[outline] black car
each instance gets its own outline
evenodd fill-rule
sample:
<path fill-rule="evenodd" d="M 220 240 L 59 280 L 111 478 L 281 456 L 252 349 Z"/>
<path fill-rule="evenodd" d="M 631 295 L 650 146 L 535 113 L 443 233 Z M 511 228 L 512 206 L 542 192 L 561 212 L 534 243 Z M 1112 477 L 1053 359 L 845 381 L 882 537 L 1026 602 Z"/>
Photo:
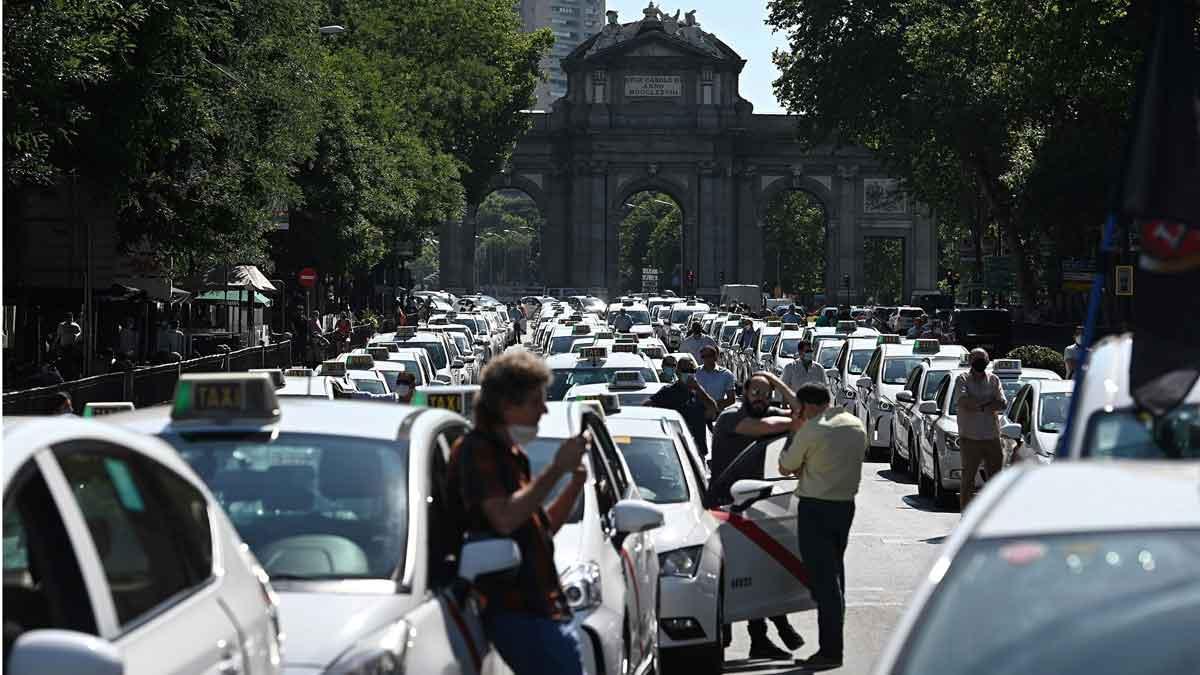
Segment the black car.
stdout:
<path fill-rule="evenodd" d="M 993 358 L 1000 357 L 1008 353 L 1012 346 L 1012 322 L 1010 314 L 1006 309 L 971 308 L 954 310 L 950 318 L 949 331 L 953 340 L 968 349 L 979 347 L 985 349 Z"/>

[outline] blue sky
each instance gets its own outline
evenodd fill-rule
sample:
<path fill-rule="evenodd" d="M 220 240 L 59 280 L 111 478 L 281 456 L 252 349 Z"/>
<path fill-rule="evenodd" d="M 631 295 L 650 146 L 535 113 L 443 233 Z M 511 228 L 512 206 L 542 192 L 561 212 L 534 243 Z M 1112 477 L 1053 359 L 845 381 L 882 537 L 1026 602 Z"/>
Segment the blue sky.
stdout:
<path fill-rule="evenodd" d="M 783 113 L 783 109 L 774 96 L 771 84 L 778 76 L 778 71 L 771 60 L 771 54 L 775 48 L 786 48 L 786 39 L 782 33 L 773 33 L 765 24 L 767 0 L 666 0 L 655 3 L 672 16 L 677 9 L 697 11 L 696 18 L 704 30 L 714 34 L 748 61 L 741 75 L 740 94 L 755 105 L 755 113 Z M 638 20 L 647 6 L 647 0 L 607 0 L 607 9 L 617 9 L 621 23 Z"/>

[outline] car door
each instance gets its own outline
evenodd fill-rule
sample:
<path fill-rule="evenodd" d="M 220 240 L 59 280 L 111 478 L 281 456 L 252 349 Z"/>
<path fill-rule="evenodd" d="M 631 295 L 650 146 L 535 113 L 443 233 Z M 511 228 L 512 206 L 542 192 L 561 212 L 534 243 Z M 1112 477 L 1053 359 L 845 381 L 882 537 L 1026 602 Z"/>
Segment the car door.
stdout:
<path fill-rule="evenodd" d="M 924 456 L 921 460 L 923 470 L 928 469 L 928 473 L 932 476 L 933 462 L 933 455 L 936 451 L 935 437 L 937 424 L 936 423 L 941 414 L 947 410 L 948 400 L 954 377 L 951 375 L 944 379 L 939 387 L 935 400 L 939 414 L 925 417 L 922 422 L 924 432 L 918 439 L 918 444 L 921 452 Z"/>
<path fill-rule="evenodd" d="M 630 614 L 631 644 L 630 657 L 634 664 L 640 663 L 652 648 L 657 635 L 657 597 L 658 563 L 651 532 L 639 532 L 622 537 L 616 536 L 613 543 L 619 543 L 618 552 L 622 559 L 628 586 L 632 589 L 633 601 Z M 584 418 L 585 428 L 591 431 L 595 444 L 599 450 L 598 456 L 599 462 L 593 464 L 597 470 L 606 473 L 617 499 L 640 499 L 636 486 L 626 464 L 602 421 L 598 417 L 589 414 Z"/>
<path fill-rule="evenodd" d="M 65 443 L 54 448 L 55 458 L 69 489 L 59 496 L 60 509 L 84 521 L 89 537 L 80 560 L 101 567 L 117 628 L 111 639 L 123 653 L 126 673 L 199 673 L 215 675 L 236 675 L 248 671 L 237 624 L 220 599 L 220 581 L 213 567 L 212 529 L 206 512 L 180 514 L 165 495 L 167 488 L 155 478 L 155 471 L 170 471 L 148 458 L 115 445 L 90 440 Z"/>
<path fill-rule="evenodd" d="M 807 584 L 808 577 L 799 552 L 796 530 L 796 479 L 779 475 L 778 460 L 790 436 L 771 441 L 760 441 L 741 453 L 722 474 L 710 483 L 709 501 L 710 513 L 719 521 L 718 532 L 724 553 L 722 588 L 726 623 L 755 618 L 781 615 L 814 607 Z M 728 489 L 739 479 L 766 480 L 774 485 L 769 495 L 750 504 L 745 509 L 734 506 L 728 496 Z"/>
<path fill-rule="evenodd" d="M 869 399 L 876 388 L 876 382 L 882 359 L 882 350 L 877 347 L 859 379 L 866 378 L 871 381 L 865 385 L 859 385 L 856 381 L 848 384 L 856 390 L 856 412 L 866 428 L 870 430 L 869 415 Z"/>
<path fill-rule="evenodd" d="M 835 402 L 839 405 L 847 405 L 847 401 L 844 393 L 844 375 L 849 359 L 850 343 L 848 339 L 842 347 L 835 363 L 835 372 L 829 375 L 829 381 L 831 392 L 834 397 Z"/>
<path fill-rule="evenodd" d="M 913 369 L 904 385 L 904 389 L 912 393 L 914 399 L 912 403 L 904 403 L 898 400 L 895 403 L 895 417 L 898 434 L 894 434 L 894 442 L 897 447 L 903 447 L 905 456 L 912 457 L 912 449 L 908 447 L 909 432 L 912 428 L 913 417 L 918 414 L 917 410 L 920 400 L 920 386 L 926 371 L 925 367 L 921 366 Z"/>

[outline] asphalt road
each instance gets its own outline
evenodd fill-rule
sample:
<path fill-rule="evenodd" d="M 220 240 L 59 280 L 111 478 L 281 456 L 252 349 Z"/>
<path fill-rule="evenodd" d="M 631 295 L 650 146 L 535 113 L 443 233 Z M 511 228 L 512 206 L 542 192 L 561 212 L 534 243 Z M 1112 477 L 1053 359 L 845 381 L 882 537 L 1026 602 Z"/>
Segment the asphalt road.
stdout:
<path fill-rule="evenodd" d="M 893 628 L 898 622 L 907 599 L 921 575 L 925 574 L 935 558 L 943 539 L 959 521 L 959 513 L 939 511 L 930 500 L 917 497 L 916 485 L 906 478 L 894 478 L 886 463 L 866 463 L 863 468 L 863 477 L 856 503 L 856 513 L 846 557 L 847 603 L 845 638 L 846 648 L 844 667 L 830 672 L 849 675 L 869 673 Z M 725 673 L 776 675 L 808 672 L 788 662 L 748 661 L 749 641 L 745 624 L 734 625 L 732 646 L 726 650 Z M 816 610 L 792 615 L 792 624 L 807 642 L 795 655 L 804 658 L 815 652 L 817 647 Z M 772 625 L 768 622 L 770 636 L 778 644 Z"/>

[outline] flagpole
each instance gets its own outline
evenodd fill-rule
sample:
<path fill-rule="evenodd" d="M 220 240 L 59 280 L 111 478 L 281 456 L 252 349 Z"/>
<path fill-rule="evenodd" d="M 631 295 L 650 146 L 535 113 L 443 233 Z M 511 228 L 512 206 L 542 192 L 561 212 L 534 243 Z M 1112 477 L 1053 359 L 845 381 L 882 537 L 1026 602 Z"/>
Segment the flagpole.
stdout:
<path fill-rule="evenodd" d="M 1077 415 L 1080 400 L 1088 370 L 1092 345 L 1095 339 L 1096 327 L 1106 281 L 1105 272 L 1109 265 L 1114 244 L 1117 216 L 1116 211 L 1110 211 L 1105 221 L 1103 230 L 1100 254 L 1100 262 L 1094 274 L 1080 348 L 1081 354 L 1076 368 L 1073 374 L 1074 387 L 1063 431 L 1056 449 L 1056 457 L 1069 457 L 1073 426 Z"/>

